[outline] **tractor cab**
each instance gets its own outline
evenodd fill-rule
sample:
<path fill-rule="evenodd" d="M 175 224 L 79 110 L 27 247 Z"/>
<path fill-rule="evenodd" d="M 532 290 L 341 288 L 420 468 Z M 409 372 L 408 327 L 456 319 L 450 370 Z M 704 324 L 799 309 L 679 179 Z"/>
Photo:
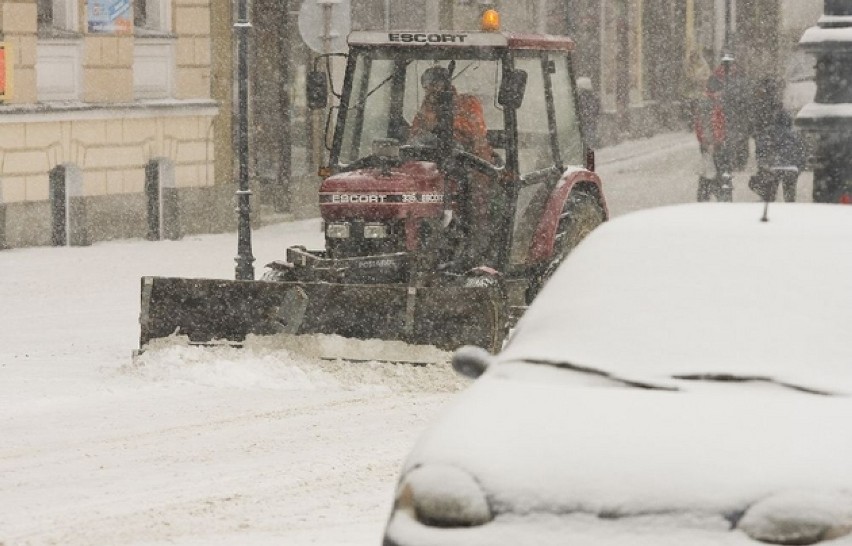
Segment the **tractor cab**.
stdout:
<path fill-rule="evenodd" d="M 332 258 L 391 252 L 415 252 L 427 245 L 440 252 L 429 252 L 438 261 L 462 266 L 489 265 L 502 271 L 535 260 L 532 242 L 552 190 L 569 167 L 589 166 L 577 109 L 571 58 L 574 43 L 567 37 L 480 32 L 388 32 L 353 32 L 339 104 L 329 111 L 334 123 L 329 158 L 319 196 L 321 213 L 326 225 L 326 249 Z M 316 108 L 326 105 L 324 76 L 310 74 L 308 94 Z M 434 84 L 436 74 L 446 85 Z"/>

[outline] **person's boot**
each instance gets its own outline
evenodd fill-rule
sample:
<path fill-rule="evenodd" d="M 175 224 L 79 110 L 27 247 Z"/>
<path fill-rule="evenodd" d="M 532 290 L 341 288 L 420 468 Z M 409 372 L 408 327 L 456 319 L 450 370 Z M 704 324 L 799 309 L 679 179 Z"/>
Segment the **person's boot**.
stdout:
<path fill-rule="evenodd" d="M 797 180 L 789 177 L 783 181 L 782 185 L 783 189 L 783 193 L 785 202 L 796 202 L 797 184 Z"/>
<path fill-rule="evenodd" d="M 733 198 L 733 187 L 732 182 L 733 178 L 730 173 L 723 173 L 718 178 L 718 190 L 717 199 L 721 202 L 732 202 Z"/>
<path fill-rule="evenodd" d="M 776 201 L 780 182 L 777 176 L 774 176 L 768 180 L 767 185 L 766 193 L 764 201 L 774 202 Z"/>
<path fill-rule="evenodd" d="M 699 177 L 697 195 L 697 202 L 705 202 L 710 200 L 712 180 L 703 177 Z"/>
<path fill-rule="evenodd" d="M 784 192 L 784 196 L 785 202 L 796 202 L 796 185 L 785 185 L 783 190 Z"/>
<path fill-rule="evenodd" d="M 760 174 L 755 174 L 750 177 L 748 184 L 749 189 L 755 193 L 762 201 L 766 201 L 767 197 L 766 196 L 767 191 L 764 177 Z"/>

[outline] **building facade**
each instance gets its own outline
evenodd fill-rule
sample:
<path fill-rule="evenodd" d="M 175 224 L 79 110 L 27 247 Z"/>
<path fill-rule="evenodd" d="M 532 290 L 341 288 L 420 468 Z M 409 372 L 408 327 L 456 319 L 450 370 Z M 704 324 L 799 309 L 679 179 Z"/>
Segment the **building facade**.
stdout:
<path fill-rule="evenodd" d="M 2 0 L 0 7 L 0 40 L 5 46 L 7 70 L 6 92 L 0 102 L 0 246 L 9 247 L 40 245 L 82 245 L 111 238 L 179 238 L 183 233 L 217 231 L 233 223 L 232 186 L 215 182 L 216 152 L 229 150 L 220 144 L 230 125 L 221 126 L 219 105 L 212 96 L 211 75 L 215 74 L 211 33 L 211 1 L 203 0 Z"/>
<path fill-rule="evenodd" d="M 0 91 L 0 247 L 78 244 L 113 238 L 176 238 L 186 233 L 219 231 L 234 228 L 233 70 L 233 3 L 222 0 L 0 0 L 0 60 L 6 64 Z M 577 43 L 576 75 L 589 77 L 602 100 L 601 145 L 686 127 L 681 105 L 687 83 L 690 52 L 699 52 L 711 67 L 717 63 L 723 48 L 732 47 L 745 71 L 758 76 L 779 71 L 780 0 L 397 0 L 344 0 L 352 29 L 475 29 L 484 6 L 501 10 L 504 30 L 571 35 Z M 316 213 L 317 165 L 321 161 L 323 120 L 313 119 L 304 102 L 304 78 L 316 55 L 300 37 L 298 19 L 305 0 L 253 0 L 251 4 L 251 171 L 255 211 L 288 212 L 302 218 Z"/>

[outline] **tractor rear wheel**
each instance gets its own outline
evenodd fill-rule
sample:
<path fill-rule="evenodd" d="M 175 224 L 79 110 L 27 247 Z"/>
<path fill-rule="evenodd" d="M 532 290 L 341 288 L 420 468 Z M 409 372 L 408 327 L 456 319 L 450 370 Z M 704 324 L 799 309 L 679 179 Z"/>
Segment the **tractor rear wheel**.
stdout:
<path fill-rule="evenodd" d="M 264 271 L 261 276 L 260 280 L 267 282 L 290 282 L 296 280 L 295 276 L 292 271 L 278 268 L 273 268 L 268 267 Z"/>
<path fill-rule="evenodd" d="M 527 298 L 527 304 L 531 302 L 555 271 L 568 255 L 588 234 L 605 220 L 605 213 L 595 197 L 586 192 L 578 191 L 571 194 L 566 202 L 557 227 L 554 243 L 553 253 L 550 259 L 541 269 L 531 283 Z"/>

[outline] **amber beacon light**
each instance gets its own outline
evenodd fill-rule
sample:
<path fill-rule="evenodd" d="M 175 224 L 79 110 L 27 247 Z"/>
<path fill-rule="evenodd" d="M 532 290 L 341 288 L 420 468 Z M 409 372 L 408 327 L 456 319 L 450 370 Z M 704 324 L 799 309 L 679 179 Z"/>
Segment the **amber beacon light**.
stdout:
<path fill-rule="evenodd" d="M 498 11 L 494 9 L 488 9 L 483 12 L 481 19 L 481 29 L 484 31 L 500 31 L 500 15 Z"/>

